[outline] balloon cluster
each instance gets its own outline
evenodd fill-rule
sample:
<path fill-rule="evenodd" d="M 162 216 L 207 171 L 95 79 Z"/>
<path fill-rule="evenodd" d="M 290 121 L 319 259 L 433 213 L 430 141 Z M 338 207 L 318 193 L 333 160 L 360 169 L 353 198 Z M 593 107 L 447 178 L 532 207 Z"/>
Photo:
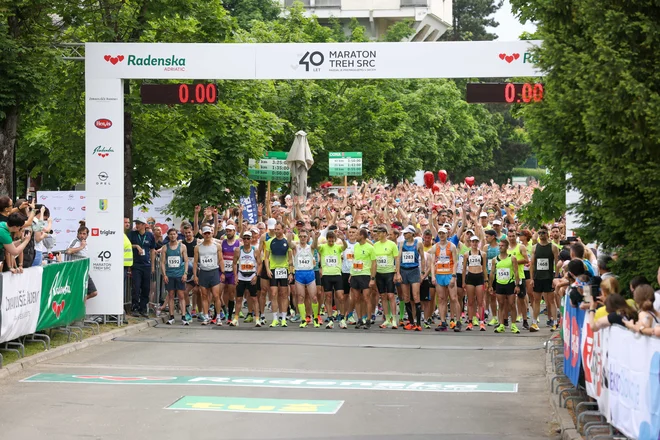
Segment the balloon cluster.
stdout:
<path fill-rule="evenodd" d="M 439 184 L 435 183 L 435 178 L 433 173 L 427 170 L 424 174 L 424 180 L 425 186 L 429 189 L 431 189 L 433 193 L 439 192 L 441 188 Z M 448 175 L 446 170 L 438 170 L 438 178 L 442 184 L 446 183 Z M 469 187 L 473 186 L 475 182 L 475 178 L 473 176 L 465 177 L 465 182 Z"/>

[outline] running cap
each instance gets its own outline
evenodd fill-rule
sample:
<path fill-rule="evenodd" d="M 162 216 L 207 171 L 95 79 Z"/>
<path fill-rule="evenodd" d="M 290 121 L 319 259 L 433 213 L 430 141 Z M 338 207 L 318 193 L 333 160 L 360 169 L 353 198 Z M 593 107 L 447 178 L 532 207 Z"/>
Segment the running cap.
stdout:
<path fill-rule="evenodd" d="M 497 220 L 494 220 L 492 224 L 495 225 L 500 225 L 502 224 L 500 220 L 496 219 Z"/>
<path fill-rule="evenodd" d="M 252 237 L 252 233 L 249 231 L 245 231 L 242 235 L 242 237 L 246 237 L 250 238 Z"/>
<path fill-rule="evenodd" d="M 451 224 L 449 223 L 444 223 L 443 226 L 445 228 L 451 228 Z"/>
<path fill-rule="evenodd" d="M 209 226 L 205 226 L 202 228 L 202 232 L 203 234 L 206 233 L 210 233 L 212 232 L 212 228 Z"/>
<path fill-rule="evenodd" d="M 415 234 L 416 232 L 415 228 L 412 226 L 407 226 L 403 231 L 404 234 L 408 233 Z"/>
<path fill-rule="evenodd" d="M 273 207 L 277 206 L 277 207 L 281 206 L 281 203 L 278 201 L 274 201 L 276 202 L 273 202 L 272 206 L 275 206 Z"/>
<path fill-rule="evenodd" d="M 305 223 L 303 222 L 305 221 L 299 220 L 296 222 L 296 226 L 304 226 Z"/>
<path fill-rule="evenodd" d="M 441 226 L 438 230 L 439 233 L 446 233 L 444 234 L 448 233 L 448 230 L 446 228 L 442 227 Z"/>
<path fill-rule="evenodd" d="M 489 215 L 485 212 L 481 212 L 480 214 L 480 218 L 487 218 L 488 216 Z"/>
<path fill-rule="evenodd" d="M 473 235 L 470 239 L 472 241 L 479 241 L 479 237 Z"/>
<path fill-rule="evenodd" d="M 141 223 L 146 224 L 147 222 L 147 221 L 144 217 L 140 216 L 141 217 L 137 217 L 134 221 L 134 223 Z"/>
<path fill-rule="evenodd" d="M 267 222 L 267 228 L 268 230 L 272 230 L 274 229 L 277 222 L 276 219 L 272 218 L 269 218 Z"/>
<path fill-rule="evenodd" d="M 235 231 L 236 229 L 234 225 L 230 224 L 225 227 L 225 230 L 233 230 Z"/>
<path fill-rule="evenodd" d="M 485 232 L 486 235 L 497 236 L 497 235 L 496 231 L 495 231 L 491 229 L 487 230 Z"/>
<path fill-rule="evenodd" d="M 479 201 L 483 201 L 484 200 L 483 196 L 480 196 L 476 199 Z"/>

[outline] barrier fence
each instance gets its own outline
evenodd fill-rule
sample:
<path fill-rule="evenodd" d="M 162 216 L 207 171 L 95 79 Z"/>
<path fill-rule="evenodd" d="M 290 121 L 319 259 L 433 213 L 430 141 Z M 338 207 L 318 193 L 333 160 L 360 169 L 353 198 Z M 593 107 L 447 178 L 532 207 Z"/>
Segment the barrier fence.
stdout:
<path fill-rule="evenodd" d="M 622 438 L 621 435 L 634 440 L 660 440 L 660 339 L 641 335 L 618 325 L 594 331 L 584 311 L 572 306 L 568 300 L 564 308 L 562 346 L 554 348 L 563 349 L 563 371 L 566 377 L 563 386 L 561 378 L 557 384 L 561 403 L 563 398 L 565 407 L 570 400 L 574 400 L 578 429 L 589 438 Z M 588 411 L 589 406 L 594 410 Z"/>

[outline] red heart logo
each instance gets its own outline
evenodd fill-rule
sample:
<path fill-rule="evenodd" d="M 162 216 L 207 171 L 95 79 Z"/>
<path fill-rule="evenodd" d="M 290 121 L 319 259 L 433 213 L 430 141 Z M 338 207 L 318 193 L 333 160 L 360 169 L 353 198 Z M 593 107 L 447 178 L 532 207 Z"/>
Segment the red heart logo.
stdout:
<path fill-rule="evenodd" d="M 111 57 L 110 55 L 105 55 L 104 58 L 105 61 L 109 61 Z"/>
<path fill-rule="evenodd" d="M 512 56 L 507 56 L 506 55 L 505 60 L 507 63 L 511 63 L 514 59 L 514 57 Z"/>
<path fill-rule="evenodd" d="M 120 62 L 124 60 L 124 56 L 122 55 L 118 55 L 117 57 Z M 517 55 L 519 54 L 514 54 Z"/>
<path fill-rule="evenodd" d="M 57 318 L 59 318 L 65 306 L 65 300 L 62 300 L 60 304 L 57 304 L 54 300 L 52 304 L 52 309 L 55 314 Z"/>
<path fill-rule="evenodd" d="M 506 54 L 504 53 L 500 53 L 499 56 L 500 59 L 503 60 L 504 60 L 504 59 L 506 56 Z"/>
<path fill-rule="evenodd" d="M 117 59 L 119 58 L 113 57 L 111 58 L 110 59 L 111 64 L 116 65 L 119 60 Z"/>
<path fill-rule="evenodd" d="M 518 60 L 517 59 L 521 56 L 520 55 L 519 53 L 514 53 L 513 55 L 514 59 Z"/>
<path fill-rule="evenodd" d="M 472 176 L 470 176 L 465 178 L 465 182 L 468 186 L 472 187 L 475 182 L 475 178 Z"/>

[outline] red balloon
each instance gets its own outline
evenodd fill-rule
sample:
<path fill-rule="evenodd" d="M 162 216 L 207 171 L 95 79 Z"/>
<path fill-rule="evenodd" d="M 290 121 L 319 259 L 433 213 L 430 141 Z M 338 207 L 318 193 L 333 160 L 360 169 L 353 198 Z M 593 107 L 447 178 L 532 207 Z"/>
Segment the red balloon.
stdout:
<path fill-rule="evenodd" d="M 447 170 L 439 170 L 438 173 L 438 177 L 439 179 L 443 184 L 446 183 L 448 175 L 446 171 Z"/>
<path fill-rule="evenodd" d="M 465 182 L 468 186 L 472 187 L 475 182 L 475 178 L 472 176 L 470 176 L 465 178 Z"/>
<path fill-rule="evenodd" d="M 436 183 L 435 182 L 432 186 L 432 192 L 435 193 L 439 192 L 440 190 L 440 185 L 439 185 Z"/>
<path fill-rule="evenodd" d="M 432 172 L 428 171 L 424 173 L 424 181 L 427 188 L 431 189 L 434 183 L 434 176 Z"/>

